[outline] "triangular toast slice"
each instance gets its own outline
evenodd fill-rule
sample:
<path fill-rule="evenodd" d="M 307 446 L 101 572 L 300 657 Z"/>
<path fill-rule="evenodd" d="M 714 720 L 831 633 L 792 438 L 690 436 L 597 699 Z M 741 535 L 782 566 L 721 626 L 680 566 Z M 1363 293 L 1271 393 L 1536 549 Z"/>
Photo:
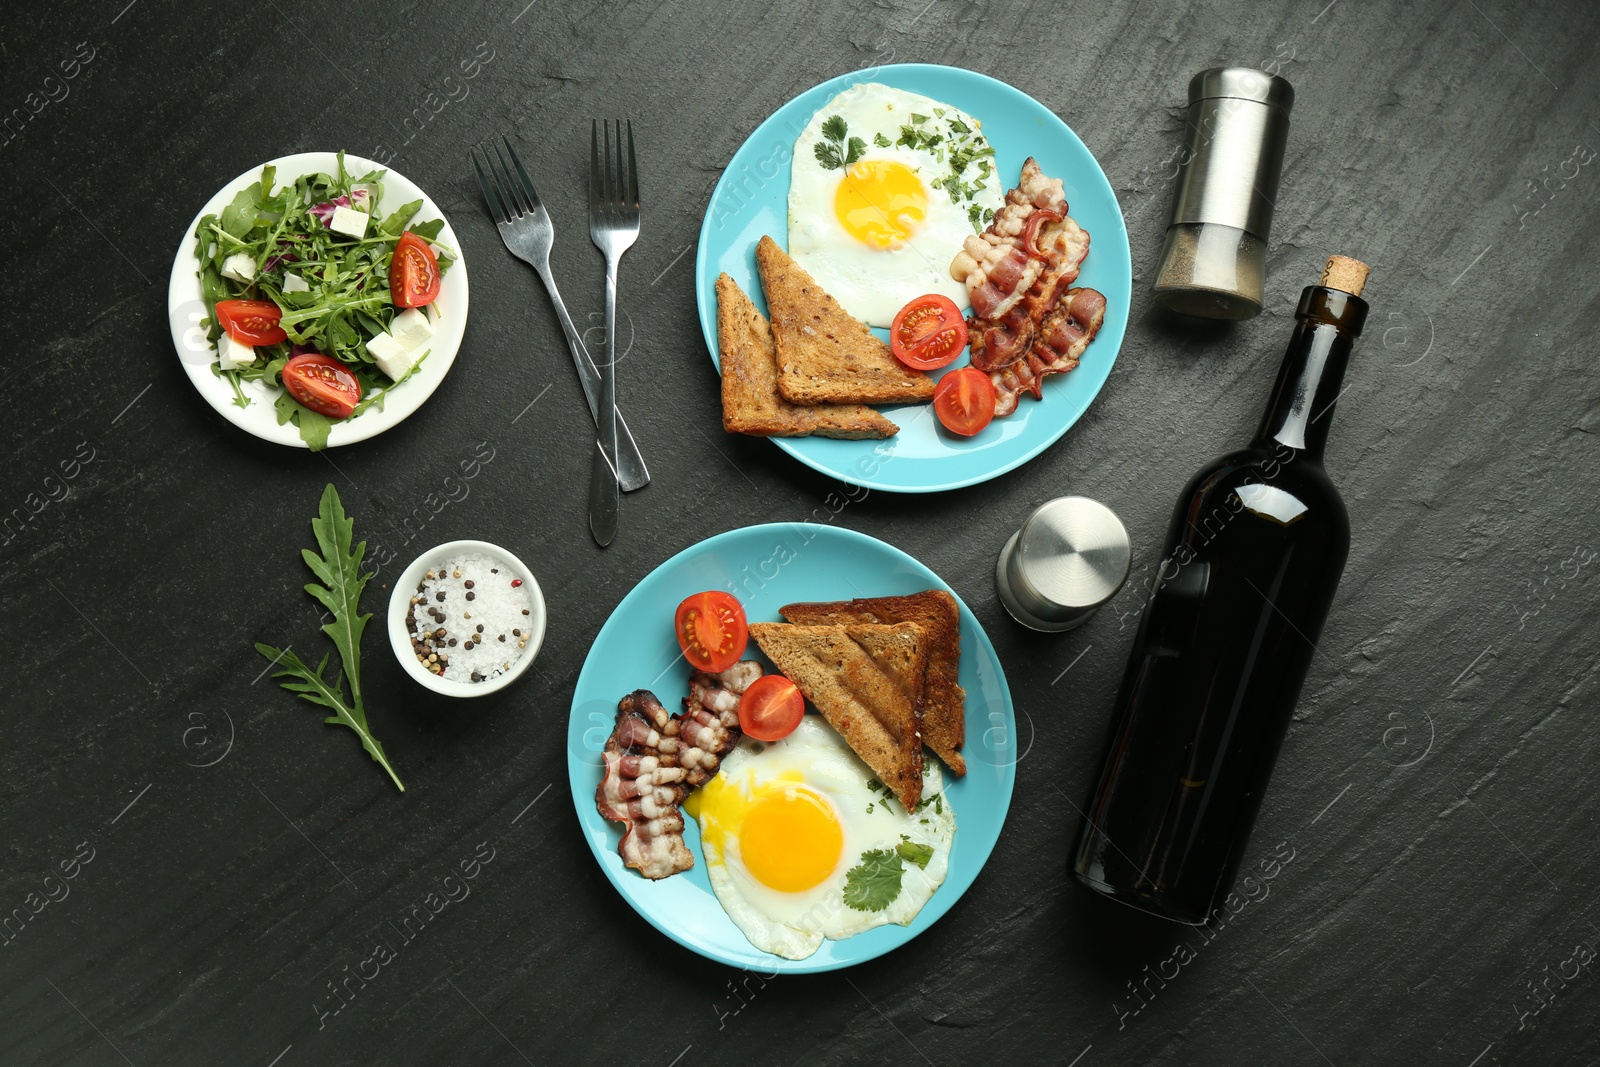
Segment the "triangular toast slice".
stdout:
<path fill-rule="evenodd" d="M 920 802 L 923 770 L 922 743 L 915 714 L 925 674 L 924 630 L 914 622 L 895 625 L 806 626 L 754 622 L 748 630 L 763 651 L 796 686 L 910 812 Z"/>
<path fill-rule="evenodd" d="M 778 389 L 783 398 L 795 404 L 810 405 L 826 403 L 899 403 L 930 399 L 936 386 L 932 379 L 899 363 L 886 344 L 848 313 L 768 236 L 763 237 L 757 246 L 757 264 L 770 313 L 778 364 Z"/>
<path fill-rule="evenodd" d="M 861 599 L 839 602 L 790 604 L 779 608 L 780 614 L 791 623 L 811 625 L 877 623 L 890 624 L 913 622 L 923 626 L 926 632 L 927 665 L 922 700 L 917 709 L 924 743 L 934 750 L 957 777 L 966 774 L 966 765 L 960 749 L 964 741 L 964 691 L 958 683 L 960 656 L 960 622 L 958 606 L 953 596 L 945 590 L 929 590 L 911 595 Z"/>
<path fill-rule="evenodd" d="M 795 437 L 811 435 L 848 439 L 887 438 L 898 433 L 897 425 L 864 404 L 800 406 L 787 402 L 779 395 L 776 352 L 769 322 L 728 274 L 724 273 L 717 278 L 718 324 L 724 427 L 727 432 L 763 436 Z"/>

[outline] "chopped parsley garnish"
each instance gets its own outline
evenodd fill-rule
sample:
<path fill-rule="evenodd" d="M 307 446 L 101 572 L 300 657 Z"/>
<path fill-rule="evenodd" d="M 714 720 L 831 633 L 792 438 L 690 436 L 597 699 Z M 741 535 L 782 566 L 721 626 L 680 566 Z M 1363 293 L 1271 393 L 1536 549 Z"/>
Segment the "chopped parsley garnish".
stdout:
<path fill-rule="evenodd" d="M 973 200 L 978 193 L 988 188 L 993 169 L 990 159 L 995 153 L 974 126 L 940 108 L 934 108 L 934 117 L 917 113 L 911 113 L 909 124 L 900 126 L 900 136 L 893 144 L 929 154 L 938 162 L 948 166 L 948 173 L 932 180 L 930 186 L 944 190 L 957 205 Z M 980 232 L 992 221 L 994 212 L 973 204 L 968 212 L 968 220 L 976 232 Z M 890 142 L 881 135 L 875 135 L 873 142 L 885 148 Z M 969 180 L 966 173 L 973 169 L 973 177 Z"/>
<path fill-rule="evenodd" d="M 844 903 L 853 910 L 877 912 L 888 908 L 900 895 L 906 862 L 925 870 L 934 853 L 932 846 L 911 841 L 906 835 L 901 835 L 901 842 L 892 849 L 874 849 L 861 854 L 860 863 L 848 871 L 843 892 Z"/>
<path fill-rule="evenodd" d="M 823 122 L 822 131 L 825 140 L 814 144 L 814 154 L 820 165 L 827 169 L 844 169 L 859 160 L 866 151 L 866 142 L 860 137 L 848 137 L 848 124 L 841 116 L 833 115 Z"/>
<path fill-rule="evenodd" d="M 926 869 L 928 863 L 932 858 L 934 850 L 931 846 L 911 841 L 906 835 L 902 835 L 900 844 L 896 846 L 895 850 L 899 857 L 906 862 L 915 864 L 919 869 Z"/>
<path fill-rule="evenodd" d="M 892 143 L 883 133 L 879 132 L 874 135 L 874 143 L 880 147 L 890 147 Z"/>

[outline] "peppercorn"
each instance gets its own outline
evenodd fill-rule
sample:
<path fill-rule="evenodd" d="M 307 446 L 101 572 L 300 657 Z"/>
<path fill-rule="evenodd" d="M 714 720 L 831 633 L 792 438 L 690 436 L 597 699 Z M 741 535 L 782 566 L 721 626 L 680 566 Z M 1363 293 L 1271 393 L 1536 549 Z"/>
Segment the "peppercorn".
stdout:
<path fill-rule="evenodd" d="M 464 582 L 465 589 L 473 589 L 475 585 L 474 581 L 469 579 Z"/>
<path fill-rule="evenodd" d="M 436 599 L 439 603 L 445 601 L 446 598 L 446 594 L 443 590 L 436 592 Z"/>
<path fill-rule="evenodd" d="M 468 601 L 471 601 L 475 599 L 475 594 L 469 590 L 465 595 L 465 596 Z"/>

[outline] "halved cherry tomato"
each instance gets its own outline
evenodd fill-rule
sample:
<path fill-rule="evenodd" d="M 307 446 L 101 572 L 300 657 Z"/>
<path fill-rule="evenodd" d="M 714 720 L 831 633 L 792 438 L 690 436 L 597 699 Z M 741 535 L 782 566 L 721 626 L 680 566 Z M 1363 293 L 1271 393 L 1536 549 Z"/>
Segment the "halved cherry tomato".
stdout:
<path fill-rule="evenodd" d="M 947 366 L 957 358 L 968 344 L 968 327 L 957 306 L 947 297 L 937 294 L 929 294 L 913 299 L 900 310 L 893 320 L 890 332 L 891 351 L 902 363 L 916 370 L 930 370 Z"/>
<path fill-rule="evenodd" d="M 741 696 L 738 710 L 740 725 L 744 733 L 757 740 L 770 742 L 780 740 L 794 731 L 802 720 L 804 713 L 804 698 L 796 686 L 787 678 L 780 674 L 762 675 Z"/>
<path fill-rule="evenodd" d="M 440 276 L 436 257 L 428 243 L 408 230 L 400 236 L 392 256 L 390 272 L 391 300 L 397 306 L 403 308 L 419 307 L 432 303 L 440 291 Z"/>
<path fill-rule="evenodd" d="M 283 311 L 270 300 L 229 299 L 216 302 L 215 308 L 218 324 L 235 341 L 252 346 L 270 345 L 286 340 L 288 335 L 280 326 Z"/>
<path fill-rule="evenodd" d="M 334 419 L 343 419 L 351 416 L 361 397 L 360 383 L 346 366 L 338 360 L 319 353 L 294 355 L 285 364 L 282 371 L 283 384 L 293 398 L 305 407 Z"/>
<path fill-rule="evenodd" d="M 735 597 L 723 591 L 711 590 L 691 595 L 678 606 L 675 617 L 675 629 L 679 643 L 688 661 L 695 669 L 711 673 L 718 673 L 732 667 L 741 657 L 748 643 L 747 621 L 743 608 Z"/>
<path fill-rule="evenodd" d="M 938 383 L 933 400 L 934 410 L 941 423 L 953 433 L 964 436 L 975 436 L 993 420 L 996 401 L 996 390 L 988 376 L 975 368 L 968 366 L 946 374 Z"/>

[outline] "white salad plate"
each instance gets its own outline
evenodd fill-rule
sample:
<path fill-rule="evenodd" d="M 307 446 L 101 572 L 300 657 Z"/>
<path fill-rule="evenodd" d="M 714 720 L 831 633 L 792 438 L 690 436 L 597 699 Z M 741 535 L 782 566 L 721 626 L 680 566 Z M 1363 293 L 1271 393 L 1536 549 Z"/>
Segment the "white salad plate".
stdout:
<path fill-rule="evenodd" d="M 258 180 L 264 165 L 276 167 L 275 186 L 291 183 L 304 174 L 336 172 L 338 155 L 332 152 L 306 152 L 282 157 L 257 165 L 226 184 L 204 205 L 184 231 L 172 269 L 168 295 L 169 324 L 178 357 L 196 390 L 223 418 L 259 438 L 292 447 L 307 448 L 293 422 L 280 425 L 274 405 L 282 387 L 261 382 L 241 383 L 250 405 L 239 408 L 230 383 L 212 372 L 218 356 L 200 323 L 208 315 L 198 275 L 200 265 L 195 231 L 204 215 L 219 214 L 239 192 Z M 450 369 L 461 345 L 468 309 L 468 277 L 459 239 L 433 199 L 406 177 L 373 161 L 345 153 L 346 172 L 358 176 L 373 170 L 384 170 L 381 211 L 420 199 L 423 203 L 412 224 L 445 219 L 437 243 L 450 249 L 455 258 L 441 280 L 441 291 L 432 308 L 437 316 L 428 356 L 404 384 L 385 394 L 381 409 L 376 405 L 354 418 L 331 424 L 328 447 L 357 443 L 388 430 L 415 412 L 433 393 Z"/>

